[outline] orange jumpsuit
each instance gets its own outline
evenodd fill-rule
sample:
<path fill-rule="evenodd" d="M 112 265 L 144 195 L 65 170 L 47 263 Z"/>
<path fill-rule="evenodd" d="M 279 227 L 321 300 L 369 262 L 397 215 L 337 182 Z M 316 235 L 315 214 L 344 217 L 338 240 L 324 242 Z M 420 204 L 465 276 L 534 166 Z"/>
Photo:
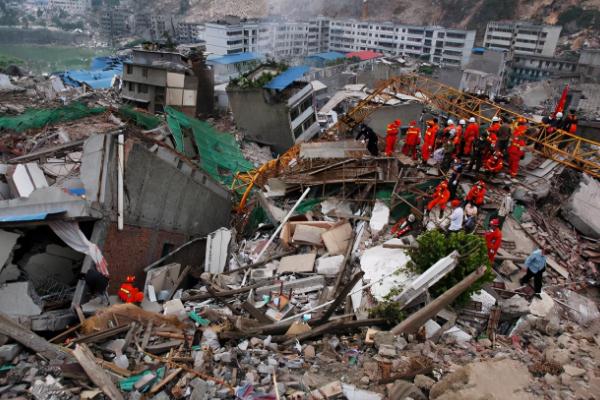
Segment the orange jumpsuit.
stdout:
<path fill-rule="evenodd" d="M 463 136 L 463 126 L 459 124 L 459 125 L 456 126 L 455 130 L 455 134 L 453 142 L 455 150 L 454 149 L 453 156 L 455 157 L 458 155 L 461 149 L 461 144 Z"/>
<path fill-rule="evenodd" d="M 488 257 L 491 263 L 493 263 L 496 256 L 497 252 L 501 245 L 502 239 L 502 233 L 498 227 L 496 227 L 490 231 L 485 233 L 485 238 L 488 251 Z"/>
<path fill-rule="evenodd" d="M 422 149 L 421 151 L 423 160 L 426 161 L 429 159 L 434 149 L 435 142 L 438 130 L 439 129 L 437 124 L 433 124 L 427 128 L 424 138 Z"/>
<path fill-rule="evenodd" d="M 411 156 L 415 161 L 417 158 L 417 146 L 420 142 L 421 131 L 418 127 L 414 126 L 410 126 L 407 131 L 405 143 L 402 150 L 402 153 L 407 156 Z"/>
<path fill-rule="evenodd" d="M 503 162 L 502 157 L 495 154 L 495 155 L 490 157 L 486 160 L 485 165 L 486 170 L 492 173 L 497 173 L 503 170 Z"/>
<path fill-rule="evenodd" d="M 386 134 L 386 145 L 385 152 L 386 156 L 391 157 L 394 152 L 395 147 L 397 140 L 399 129 L 394 123 L 388 125 Z"/>
<path fill-rule="evenodd" d="M 479 125 L 476 123 L 470 123 L 465 130 L 464 136 L 464 140 L 465 146 L 464 144 L 463 154 L 467 156 L 471 154 L 472 149 L 472 145 L 479 135 Z"/>
<path fill-rule="evenodd" d="M 523 124 L 524 125 L 517 125 L 513 131 L 513 138 L 522 138 L 525 134 L 527 130 L 527 126 Z"/>
<path fill-rule="evenodd" d="M 439 205 L 442 210 L 445 210 L 450 197 L 450 193 L 448 189 L 448 184 L 446 181 L 442 181 L 436 188 L 433 194 L 432 199 L 428 204 L 427 208 L 429 211 L 437 205 Z"/>
<path fill-rule="evenodd" d="M 480 206 L 484 203 L 484 200 L 486 191 L 485 187 L 481 187 L 481 189 L 478 185 L 474 185 L 470 190 L 467 195 L 465 199 L 465 200 L 473 202 L 475 205 Z"/>
<path fill-rule="evenodd" d="M 492 150 L 496 148 L 497 141 L 497 137 L 496 133 L 489 131 L 488 141 L 490 142 L 491 148 Z"/>
<path fill-rule="evenodd" d="M 509 169 L 510 173 L 513 177 L 517 176 L 519 167 L 519 163 L 521 159 L 525 152 L 520 148 L 524 144 L 521 139 L 515 138 L 510 145 L 507 150 L 508 156 Z"/>
<path fill-rule="evenodd" d="M 502 125 L 498 122 L 494 122 L 488 127 L 487 131 L 491 134 L 494 133 L 496 138 L 501 126 Z"/>

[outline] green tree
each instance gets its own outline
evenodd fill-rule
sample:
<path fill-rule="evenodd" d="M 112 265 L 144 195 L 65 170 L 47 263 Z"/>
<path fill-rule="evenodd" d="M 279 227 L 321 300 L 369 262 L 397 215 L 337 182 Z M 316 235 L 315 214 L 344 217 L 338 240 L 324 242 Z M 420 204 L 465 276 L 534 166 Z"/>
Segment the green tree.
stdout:
<path fill-rule="evenodd" d="M 424 272 L 440 259 L 448 255 L 456 249 L 460 255 L 458 265 L 451 272 L 430 288 L 431 297 L 437 297 L 456 284 L 469 274 L 481 266 L 486 266 L 487 270 L 483 277 L 457 298 L 456 303 L 463 304 L 468 301 L 472 293 L 481 289 L 484 284 L 493 280 L 493 275 L 487 253 L 487 247 L 483 237 L 462 232 L 446 235 L 439 231 L 435 230 L 426 233 L 416 238 L 419 244 L 418 248 L 409 250 L 411 261 L 408 266 L 419 274 Z"/>

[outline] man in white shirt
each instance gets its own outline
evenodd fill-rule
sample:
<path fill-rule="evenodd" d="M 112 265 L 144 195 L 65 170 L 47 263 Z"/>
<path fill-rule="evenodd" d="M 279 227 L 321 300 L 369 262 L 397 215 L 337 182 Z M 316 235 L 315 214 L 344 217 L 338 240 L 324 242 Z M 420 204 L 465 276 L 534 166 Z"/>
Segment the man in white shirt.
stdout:
<path fill-rule="evenodd" d="M 450 225 L 448 229 L 449 232 L 457 232 L 461 230 L 463 225 L 464 211 L 461 205 L 461 200 L 455 199 L 450 203 L 453 209 L 451 214 L 449 218 L 450 218 Z"/>
<path fill-rule="evenodd" d="M 498 217 L 500 221 L 500 225 L 499 226 L 501 230 L 507 216 L 514 210 L 514 201 L 511 196 L 510 187 L 505 185 L 504 190 L 504 197 L 502 201 L 498 210 Z"/>

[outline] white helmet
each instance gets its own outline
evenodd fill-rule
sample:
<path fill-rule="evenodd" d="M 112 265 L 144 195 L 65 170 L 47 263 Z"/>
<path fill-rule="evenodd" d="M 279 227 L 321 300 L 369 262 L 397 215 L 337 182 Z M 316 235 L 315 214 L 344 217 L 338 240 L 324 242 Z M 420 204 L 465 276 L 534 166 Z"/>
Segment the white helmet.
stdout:
<path fill-rule="evenodd" d="M 451 119 L 448 119 L 447 124 L 448 125 L 453 125 L 454 123 L 455 122 Z"/>
<path fill-rule="evenodd" d="M 475 123 L 476 121 L 477 120 L 473 117 L 472 116 L 469 120 L 470 123 Z"/>
<path fill-rule="evenodd" d="M 466 123 L 467 122 L 463 119 L 462 118 L 459 122 L 459 125 L 465 125 Z"/>
<path fill-rule="evenodd" d="M 499 122 L 500 120 L 500 118 L 496 116 L 495 116 L 492 118 L 492 122 Z"/>
<path fill-rule="evenodd" d="M 562 112 L 558 112 L 557 114 L 556 112 L 556 118 L 560 118 L 559 119 L 563 117 L 563 113 Z"/>

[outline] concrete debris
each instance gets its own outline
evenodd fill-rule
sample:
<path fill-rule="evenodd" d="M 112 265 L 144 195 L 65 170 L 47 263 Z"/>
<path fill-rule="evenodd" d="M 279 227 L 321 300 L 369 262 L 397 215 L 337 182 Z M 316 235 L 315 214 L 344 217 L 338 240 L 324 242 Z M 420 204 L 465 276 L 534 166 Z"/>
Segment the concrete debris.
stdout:
<path fill-rule="evenodd" d="M 579 186 L 563 206 L 562 211 L 566 219 L 582 234 L 596 239 L 600 239 L 600 183 L 596 180 L 583 173 Z"/>

